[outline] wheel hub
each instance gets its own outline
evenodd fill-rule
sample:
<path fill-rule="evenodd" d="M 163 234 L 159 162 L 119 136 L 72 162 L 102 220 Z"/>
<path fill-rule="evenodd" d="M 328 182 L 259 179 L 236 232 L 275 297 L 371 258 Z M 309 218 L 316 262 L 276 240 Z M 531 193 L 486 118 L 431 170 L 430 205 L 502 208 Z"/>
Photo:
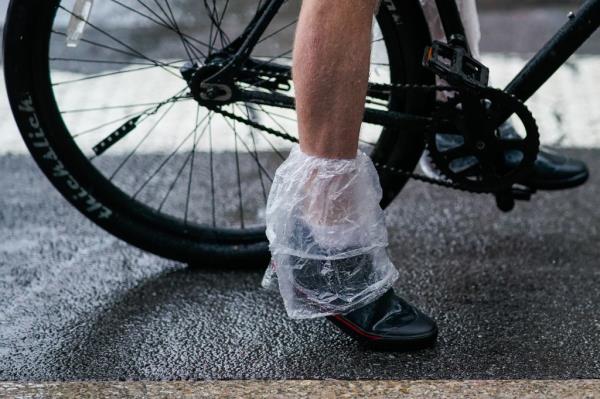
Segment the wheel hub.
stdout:
<path fill-rule="evenodd" d="M 212 79 L 227 65 L 226 60 L 218 58 L 214 58 L 204 65 L 200 65 L 196 63 L 186 63 L 179 71 L 186 81 L 193 97 L 200 105 L 209 106 L 228 104 L 234 102 L 235 84 L 233 79 L 227 76 L 219 76 L 215 79 Z"/>

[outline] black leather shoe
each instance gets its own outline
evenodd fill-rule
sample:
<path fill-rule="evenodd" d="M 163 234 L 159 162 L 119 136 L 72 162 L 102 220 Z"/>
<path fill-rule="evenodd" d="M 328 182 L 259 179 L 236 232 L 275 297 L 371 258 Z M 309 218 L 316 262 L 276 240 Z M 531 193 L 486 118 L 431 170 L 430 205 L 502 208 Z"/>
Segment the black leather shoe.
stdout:
<path fill-rule="evenodd" d="M 353 293 L 352 303 L 364 302 L 368 304 L 346 314 L 326 317 L 343 331 L 359 342 L 376 349 L 403 350 L 413 350 L 430 346 L 435 342 L 437 335 L 437 327 L 434 321 L 394 293 L 393 289 L 390 289 L 373 302 L 368 297 L 370 293 L 365 293 L 363 298 Z M 287 260 L 292 267 L 293 283 L 295 294 L 300 297 L 308 297 L 313 298 L 324 295 L 314 306 L 314 311 L 332 313 L 341 307 L 350 304 L 349 299 L 327 294 L 327 290 L 332 290 L 338 295 L 343 291 L 342 287 L 358 287 L 369 281 L 373 276 L 373 258 L 368 254 L 362 254 L 351 257 L 325 261 L 308 258 L 302 258 L 290 255 Z M 292 248 L 321 248 L 314 240 L 309 225 L 298 219 L 294 224 L 291 244 Z M 339 273 L 323 273 L 322 269 L 334 269 Z M 303 306 L 309 306 L 309 300 Z"/>
<path fill-rule="evenodd" d="M 411 350 L 422 349 L 434 345 L 438 332 L 436 324 L 432 319 L 405 301 L 394 293 L 393 289 L 389 289 L 383 296 L 363 307 L 344 315 L 329 316 L 326 318 L 351 337 L 363 344 L 376 349 L 399 350 Z"/>
<path fill-rule="evenodd" d="M 308 308 L 314 306 L 312 310 L 316 313 L 336 313 L 345 308 L 360 306 L 371 302 L 374 294 L 371 290 L 360 291 L 357 287 L 373 286 L 381 283 L 385 278 L 376 264 L 371 253 L 360 253 L 352 256 L 325 260 L 317 258 L 288 255 L 287 262 L 291 266 L 291 273 L 293 277 L 293 288 L 296 296 L 308 299 L 303 305 Z M 293 226 L 291 247 L 297 250 L 303 248 L 300 252 L 311 251 L 315 254 L 321 255 L 328 252 L 316 242 L 309 226 L 303 220 L 297 220 Z M 338 254 L 342 252 L 349 253 L 359 248 L 347 247 L 343 249 L 336 248 L 333 253 Z"/>
<path fill-rule="evenodd" d="M 545 149 L 541 149 L 536 160 L 531 174 L 520 181 L 521 184 L 539 190 L 558 190 L 576 187 L 585 183 L 589 177 L 589 172 L 586 164 L 582 161 L 570 158 L 552 151 Z M 503 137 L 510 138 L 515 138 L 520 137 L 511 124 L 505 124 L 500 128 L 500 132 Z M 515 162 L 519 162 L 518 158 L 509 156 L 507 158 L 507 163 Z"/>

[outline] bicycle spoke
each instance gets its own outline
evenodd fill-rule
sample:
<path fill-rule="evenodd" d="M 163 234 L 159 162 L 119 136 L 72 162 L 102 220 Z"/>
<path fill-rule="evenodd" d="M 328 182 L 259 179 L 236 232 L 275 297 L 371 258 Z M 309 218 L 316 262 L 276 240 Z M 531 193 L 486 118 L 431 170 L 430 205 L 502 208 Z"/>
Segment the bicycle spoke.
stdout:
<path fill-rule="evenodd" d="M 153 0 L 154 2 L 167 20 L 169 22 L 170 26 L 174 28 L 174 23 L 172 19 L 171 19 L 169 15 L 161 5 L 158 0 Z"/>
<path fill-rule="evenodd" d="M 272 183 L 273 179 L 272 178 L 266 169 L 262 164 L 258 158 L 253 157 L 254 159 Z M 238 135 L 238 137 L 240 141 L 251 155 L 252 156 L 250 149 L 243 139 Z M 228 125 L 233 129 L 233 128 L 228 118 L 223 118 Z M 237 135 L 237 132 L 233 131 L 235 132 L 233 133 Z"/>
<path fill-rule="evenodd" d="M 188 57 L 189 61 L 193 63 L 193 57 L 187 42 L 180 30 L 173 14 L 171 11 L 170 6 L 168 0 L 164 0 L 166 6 L 165 10 L 158 0 L 154 0 L 154 2 L 167 20 L 168 22 L 168 26 L 176 33 L 180 40 Z"/>
<path fill-rule="evenodd" d="M 268 138 L 262 130 L 259 129 L 257 130 L 261 136 L 269 145 L 272 149 L 278 156 L 282 161 L 286 159 L 286 157 L 282 154 L 280 152 L 276 147 Z M 272 181 L 272 178 L 269 179 Z"/>
<path fill-rule="evenodd" d="M 213 50 L 213 36 L 214 26 L 215 24 L 213 18 L 212 11 L 209 11 L 208 6 L 206 2 L 206 0 L 204 0 L 205 8 L 209 14 L 209 17 L 211 21 L 211 24 L 209 28 L 209 34 L 208 39 L 209 47 L 208 52 L 209 56 L 212 54 Z"/>
<path fill-rule="evenodd" d="M 236 127 L 236 122 L 234 119 L 233 123 L 234 137 L 234 149 L 236 166 L 237 178 L 238 193 L 240 214 L 241 225 L 239 226 L 243 229 L 245 228 L 244 219 L 243 200 L 242 195 L 241 178 L 239 157 L 238 146 L 238 135 Z M 230 112 L 234 112 L 233 110 Z"/>
<path fill-rule="evenodd" d="M 72 16 L 84 22 L 93 29 L 109 38 L 122 46 L 136 54 L 142 58 L 147 60 L 158 66 L 160 66 L 167 72 L 179 78 L 179 79 L 183 79 L 181 76 L 175 73 L 164 67 L 164 65 L 158 61 L 152 59 L 148 57 L 139 51 L 127 44 L 121 40 L 108 33 L 94 24 L 84 19 L 68 10 L 60 4 L 59 7 L 60 8 Z"/>
<path fill-rule="evenodd" d="M 121 121 L 148 113 L 150 112 L 161 104 L 165 104 L 171 102 L 176 102 L 178 96 L 182 94 L 187 88 L 186 87 L 157 105 L 156 107 L 150 107 L 140 112 L 132 113 L 108 122 L 99 125 L 81 132 L 72 135 L 73 140 L 74 139 L 93 132 L 102 128 Z"/>
<path fill-rule="evenodd" d="M 263 199 L 266 206 L 268 197 L 266 188 L 264 183 L 263 176 L 261 168 L 257 164 L 257 171 L 263 194 Z M 250 130 L 250 135 L 252 140 L 253 148 L 253 152 L 256 159 L 259 159 L 254 132 L 254 128 L 249 126 Z M 246 116 L 250 121 L 252 118 L 249 109 L 247 105 L 245 105 Z"/>
<path fill-rule="evenodd" d="M 217 40 L 220 39 L 221 41 L 221 46 L 223 47 L 224 40 L 223 39 L 223 35 L 220 22 L 220 18 L 218 10 L 216 3 L 216 0 L 212 0 L 213 6 L 211 15 L 215 22 L 214 22 L 217 29 L 215 32 L 215 34 L 214 38 L 211 42 L 214 49 L 216 46 Z"/>
<path fill-rule="evenodd" d="M 124 4 L 117 0 L 111 0 L 112 2 L 117 4 L 136 14 L 141 16 L 144 18 L 153 22 L 157 25 L 176 33 L 174 29 L 170 26 L 163 20 L 158 20 L 129 6 Z M 202 45 L 208 48 L 208 45 L 186 35 L 181 34 L 187 40 L 193 40 Z M 191 47 L 203 57 L 207 56 L 200 49 L 188 43 Z M 154 11 L 150 9 L 142 2 L 139 0 L 137 1 L 144 7 L 150 10 L 151 13 L 154 13 Z"/>
<path fill-rule="evenodd" d="M 164 0 L 168 10 L 171 17 L 172 23 L 175 30 L 175 31 L 179 37 L 182 44 L 188 56 L 189 60 L 192 64 L 195 57 L 195 56 L 196 55 L 192 56 L 192 52 L 190 46 L 189 48 L 189 44 L 182 33 L 180 28 L 177 22 L 169 2 L 168 0 Z"/>
<path fill-rule="evenodd" d="M 154 64 L 149 63 L 124 61 L 104 60 L 83 59 L 71 58 L 63 58 L 60 57 L 56 58 L 49 58 L 49 61 L 56 62 L 72 62 L 87 63 L 104 64 L 127 65 L 127 66 L 140 65 L 153 66 Z"/>
<path fill-rule="evenodd" d="M 258 44 L 259 44 L 271 38 L 287 29 L 292 26 L 298 23 L 298 19 L 297 19 L 293 21 L 280 28 L 266 36 L 260 39 L 257 43 Z"/>
<path fill-rule="evenodd" d="M 219 26 L 221 26 L 223 22 L 224 18 L 229 7 L 230 1 L 231 0 L 226 0 L 226 2 L 220 17 L 219 22 Z M 221 29 L 221 47 L 225 47 L 229 39 Z"/>
<path fill-rule="evenodd" d="M 265 58 L 270 59 L 272 58 L 272 56 L 260 55 L 253 55 L 252 58 L 255 59 Z M 292 60 L 292 57 L 290 56 L 280 56 L 277 58 L 284 59 Z"/>
<path fill-rule="evenodd" d="M 216 217 L 215 194 L 215 190 L 214 169 L 213 148 L 212 129 L 212 125 L 213 124 L 209 123 L 209 147 L 210 151 L 209 153 L 210 175 L 211 190 L 212 218 L 212 222 L 213 228 L 216 227 Z"/>
<path fill-rule="evenodd" d="M 192 150 L 192 155 L 189 173 L 188 176 L 188 183 L 187 187 L 185 208 L 184 219 L 184 225 L 188 225 L 188 218 L 190 199 L 191 189 L 193 174 L 195 157 L 197 142 L 196 134 L 197 130 L 196 130 L 194 138 L 194 144 Z M 199 119 L 199 114 L 200 108 L 197 104 L 196 109 L 195 124 L 197 124 Z"/>
<path fill-rule="evenodd" d="M 140 141 L 128 155 L 124 159 L 113 172 L 109 178 L 109 181 L 112 181 L 128 161 L 137 151 L 146 140 L 155 130 L 175 105 L 177 103 L 171 103 L 162 115 L 158 119 L 150 128 Z"/>
<path fill-rule="evenodd" d="M 171 26 L 169 22 L 164 19 L 157 13 L 145 3 L 141 0 L 137 0 L 138 3 L 152 14 L 156 18 L 166 27 L 174 31 L 173 27 Z"/>
<path fill-rule="evenodd" d="M 222 21 L 221 17 L 220 17 L 216 6 L 216 2 L 213 0 L 213 7 L 210 7 L 207 0 L 203 0 L 206 9 L 209 15 L 209 17 L 212 23 L 210 28 L 209 39 L 210 46 L 209 55 L 213 53 L 217 39 L 221 38 L 221 43 L 222 47 L 225 47 L 229 41 L 227 36 L 221 27 Z"/>
<path fill-rule="evenodd" d="M 173 31 L 174 29 L 165 21 L 159 16 L 150 8 L 146 5 L 140 0 L 136 0 L 140 3 L 154 15 L 161 20 L 162 23 L 160 25 L 168 29 Z M 194 42 L 203 46 L 207 49 L 209 49 L 210 45 L 192 36 L 186 35 L 184 33 L 184 37 L 189 41 Z M 207 57 L 207 55 L 195 46 L 192 45 L 194 49 L 200 53 L 203 57 Z"/>
<path fill-rule="evenodd" d="M 268 116 L 270 120 L 274 122 L 279 128 L 282 131 L 289 134 L 286 128 L 281 125 L 270 113 L 266 111 L 262 105 L 258 105 L 261 110 Z"/>
<path fill-rule="evenodd" d="M 109 106 L 90 108 L 75 109 L 67 110 L 61 110 L 61 114 L 79 113 L 90 112 L 110 110 L 119 109 L 132 108 L 141 107 L 156 106 L 162 102 L 155 102 L 153 103 L 144 103 L 125 105 Z"/>
<path fill-rule="evenodd" d="M 203 130 L 199 137 L 197 137 L 197 133 L 199 125 L 197 123 L 194 129 L 193 150 L 194 151 L 190 151 L 176 175 L 168 190 L 160 204 L 157 210 L 161 211 L 164 205 L 168 199 L 176 184 L 183 172 L 188 163 L 192 157 L 199 140 L 201 139 L 206 131 L 206 126 Z"/>
<path fill-rule="evenodd" d="M 290 49 L 278 55 L 272 57 L 265 61 L 258 63 L 257 63 L 255 67 L 259 68 L 258 67 L 266 65 L 279 58 L 285 58 L 285 57 L 293 52 L 293 49 Z"/>
<path fill-rule="evenodd" d="M 160 67 L 156 65 L 146 66 L 127 70 L 123 70 L 104 73 L 93 75 L 88 75 L 81 78 L 58 82 L 51 84 L 54 86 L 64 85 L 69 84 L 101 78 L 106 77 L 141 71 Z"/>
<path fill-rule="evenodd" d="M 155 170 L 148 179 L 145 180 L 142 185 L 134 194 L 131 198 L 136 198 L 140 193 L 147 185 L 162 169 L 170 160 L 177 152 L 187 141 L 193 135 L 194 131 L 193 129 L 179 144 L 161 163 Z M 208 113 L 201 121 L 200 123 L 202 123 L 208 118 Z"/>
<path fill-rule="evenodd" d="M 93 46 L 106 49 L 138 59 L 145 59 L 135 54 L 100 43 L 83 38 L 79 40 L 84 43 L 89 44 Z M 67 37 L 67 34 L 52 29 L 52 33 L 55 34 L 65 37 Z M 154 63 L 150 64 L 154 65 Z"/>

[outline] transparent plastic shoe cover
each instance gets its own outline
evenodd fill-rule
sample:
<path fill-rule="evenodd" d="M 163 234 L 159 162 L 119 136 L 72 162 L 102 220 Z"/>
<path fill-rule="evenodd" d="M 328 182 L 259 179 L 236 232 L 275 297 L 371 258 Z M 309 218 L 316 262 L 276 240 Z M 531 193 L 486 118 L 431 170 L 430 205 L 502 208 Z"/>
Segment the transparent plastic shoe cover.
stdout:
<path fill-rule="evenodd" d="M 292 318 L 310 318 L 350 312 L 372 302 L 386 292 L 398 278 L 398 273 L 387 253 L 388 238 L 383 211 L 379 205 L 382 193 L 378 175 L 370 158 L 359 150 L 355 159 L 329 159 L 310 156 L 302 152 L 298 145 L 294 145 L 289 156 L 276 172 L 267 203 L 266 218 L 267 233 L 271 255 L 271 262 L 263 280 L 264 288 L 278 289 L 283 298 L 287 313 Z"/>

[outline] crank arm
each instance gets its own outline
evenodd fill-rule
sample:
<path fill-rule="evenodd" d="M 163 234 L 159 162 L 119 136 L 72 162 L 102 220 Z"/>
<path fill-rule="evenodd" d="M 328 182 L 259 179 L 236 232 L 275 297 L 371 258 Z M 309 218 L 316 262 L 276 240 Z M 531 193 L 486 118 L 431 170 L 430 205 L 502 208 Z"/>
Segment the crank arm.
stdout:
<path fill-rule="evenodd" d="M 511 211 L 514 209 L 516 201 L 530 201 L 532 197 L 536 192 L 536 190 L 528 188 L 523 188 L 513 187 L 511 188 L 494 194 L 496 202 L 497 207 L 502 211 L 506 213 Z"/>

